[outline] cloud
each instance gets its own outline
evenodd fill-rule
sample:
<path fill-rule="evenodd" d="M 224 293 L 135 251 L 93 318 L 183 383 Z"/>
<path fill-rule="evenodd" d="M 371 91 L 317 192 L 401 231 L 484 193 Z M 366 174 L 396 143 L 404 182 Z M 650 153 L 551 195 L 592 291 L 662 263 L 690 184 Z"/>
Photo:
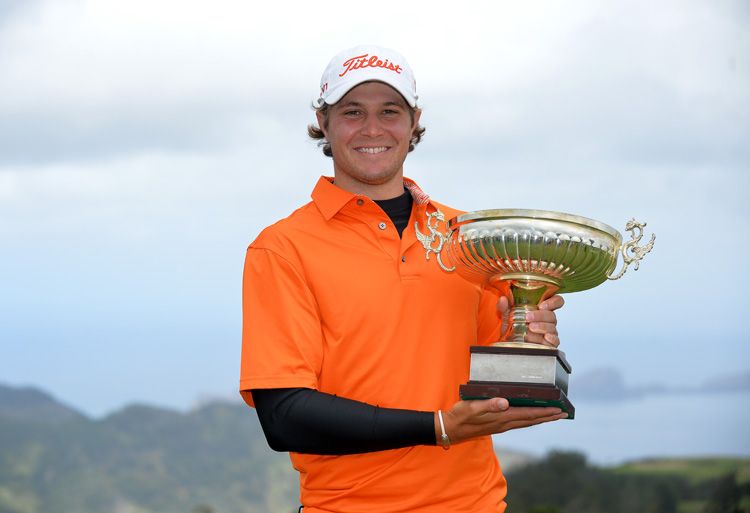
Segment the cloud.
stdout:
<path fill-rule="evenodd" d="M 293 116 L 283 106 L 299 104 L 299 115 L 304 116 L 317 80 L 310 72 L 309 88 L 290 78 L 299 70 L 271 69 L 269 62 L 274 56 L 260 50 L 261 37 L 251 29 L 260 22 L 248 4 L 224 1 L 225 11 L 214 5 L 211 12 L 222 16 L 212 24 L 201 23 L 206 5 L 174 5 L 171 12 L 165 4 L 134 2 L 135 6 L 114 3 L 48 2 L 41 3 L 36 16 L 15 16 L 0 33 L 0 44 L 8 50 L 0 56 L 0 167 L 109 159 L 149 152 L 202 153 L 226 150 L 273 131 Z M 240 21 L 252 14 L 247 26 Z M 175 23 L 175 10 L 181 18 Z"/>
<path fill-rule="evenodd" d="M 563 9 L 553 2 L 530 6 L 496 6 L 493 17 L 469 9 L 448 17 L 437 10 L 427 15 L 423 35 L 408 38 L 395 29 L 365 27 L 361 34 L 344 29 L 338 38 L 355 41 L 363 37 L 401 42 L 416 69 L 434 144 L 431 150 L 434 160 L 485 159 L 512 163 L 524 160 L 539 168 L 552 158 L 566 171 L 613 161 L 691 163 L 726 161 L 736 167 L 750 159 L 744 135 L 749 125 L 750 60 L 741 47 L 742 8 L 733 4 L 707 9 L 699 3 L 665 3 L 657 7 L 645 2 L 607 9 L 593 2 L 577 2 Z M 337 49 L 329 34 L 302 48 L 294 43 L 306 34 L 304 21 L 286 18 L 283 4 L 268 4 L 258 9 L 237 1 L 224 0 L 212 7 L 210 21 L 201 3 L 39 2 L 33 16 L 14 15 L 0 34 L 3 47 L 15 49 L 0 56 L 0 166 L 112 158 L 139 152 L 167 151 L 175 153 L 225 151 L 277 128 L 279 134 L 297 133 L 301 120 L 311 120 L 308 104 L 327 56 Z M 473 28 L 463 46 L 441 36 L 443 30 L 459 31 L 457 20 Z M 649 12 L 649 22 L 633 21 L 631 8 Z M 495 36 L 476 45 L 465 46 L 482 31 Z M 286 23 L 272 23 L 283 16 Z"/>
<path fill-rule="evenodd" d="M 25 1 L 3 0 L 0 4 L 0 30 L 5 25 L 12 23 L 18 19 L 21 16 L 31 13 L 41 4 L 43 0 L 29 0 Z"/>

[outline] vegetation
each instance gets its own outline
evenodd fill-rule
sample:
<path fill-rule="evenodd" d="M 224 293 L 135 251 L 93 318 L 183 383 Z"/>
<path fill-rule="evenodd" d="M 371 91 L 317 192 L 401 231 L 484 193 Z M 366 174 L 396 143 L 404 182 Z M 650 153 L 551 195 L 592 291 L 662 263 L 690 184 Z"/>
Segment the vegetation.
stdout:
<path fill-rule="evenodd" d="M 213 403 L 186 414 L 144 406 L 132 406 L 101 420 L 92 420 L 36 391 L 18 391 L 0 386 L 0 513 L 293 513 L 298 503 L 297 477 L 286 455 L 268 450 L 253 410 L 241 404 Z M 750 513 L 750 459 L 667 459 L 632 462 L 613 469 L 590 465 L 583 454 L 557 452 L 537 461 L 515 452 L 501 455 L 509 471 L 508 513 Z"/>
<path fill-rule="evenodd" d="M 260 513 L 291 512 L 298 501 L 297 479 L 286 454 L 278 454 L 268 449 L 252 409 L 240 404 L 214 403 L 187 414 L 142 406 L 131 407 L 97 422 L 78 415 L 40 422 L 0 415 L 0 513 Z"/>
<path fill-rule="evenodd" d="M 651 460 L 631 463 L 615 468 L 601 468 L 588 464 L 584 455 L 577 453 L 553 452 L 543 460 L 528 465 L 509 474 L 509 511 L 516 513 L 616 513 L 622 512 L 661 513 L 750 513 L 750 460 L 723 458 Z"/>

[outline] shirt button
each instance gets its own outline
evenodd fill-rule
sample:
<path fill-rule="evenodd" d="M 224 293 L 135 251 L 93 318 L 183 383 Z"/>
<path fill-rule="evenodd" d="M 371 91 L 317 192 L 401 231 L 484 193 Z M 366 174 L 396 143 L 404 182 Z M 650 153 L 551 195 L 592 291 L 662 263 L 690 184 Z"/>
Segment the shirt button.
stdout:
<path fill-rule="evenodd" d="M 364 204 L 364 200 L 360 198 L 361 199 L 357 199 L 356 203 L 358 206 L 362 206 Z"/>
<path fill-rule="evenodd" d="M 384 230 L 385 230 L 387 225 L 386 224 L 385 222 L 380 222 L 378 225 L 379 229 Z"/>
<path fill-rule="evenodd" d="M 406 261 L 406 257 L 404 254 L 401 259 L 401 260 L 404 264 Z"/>

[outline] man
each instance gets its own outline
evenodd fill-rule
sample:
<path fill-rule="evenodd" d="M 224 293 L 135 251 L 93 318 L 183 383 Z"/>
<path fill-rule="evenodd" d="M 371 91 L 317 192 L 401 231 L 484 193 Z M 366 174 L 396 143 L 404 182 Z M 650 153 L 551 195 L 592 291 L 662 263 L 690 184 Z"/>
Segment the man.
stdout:
<path fill-rule="evenodd" d="M 415 234 L 415 222 L 423 227 L 427 214 L 440 209 L 448 220 L 460 212 L 432 201 L 415 183 L 403 176 L 403 161 L 423 135 L 413 73 L 402 56 L 388 49 L 369 46 L 349 49 L 334 57 L 323 75 L 316 111 L 318 127 L 310 126 L 310 135 L 322 139 L 325 153 L 333 158 L 333 178 L 321 177 L 312 194 L 312 201 L 265 230 L 249 247 L 245 264 L 243 294 L 243 346 L 240 388 L 245 401 L 256 408 L 269 444 L 276 450 L 290 451 L 293 464 L 300 473 L 301 499 L 305 513 L 414 512 L 448 512 L 497 513 L 505 509 L 506 484 L 493 450 L 491 434 L 565 418 L 558 408 L 515 408 L 502 399 L 456 402 L 458 387 L 468 379 L 469 346 L 497 341 L 508 302 L 498 294 L 441 270 L 432 259 L 428 262 Z M 563 302 L 556 295 L 530 316 L 530 341 L 558 346 L 555 311 Z"/>

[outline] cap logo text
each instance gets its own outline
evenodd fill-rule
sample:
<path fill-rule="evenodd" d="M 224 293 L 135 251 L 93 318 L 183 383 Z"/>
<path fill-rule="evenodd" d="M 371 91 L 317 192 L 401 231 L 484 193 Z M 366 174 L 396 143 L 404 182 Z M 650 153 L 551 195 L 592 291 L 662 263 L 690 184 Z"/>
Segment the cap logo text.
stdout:
<path fill-rule="evenodd" d="M 343 72 L 338 75 L 342 77 L 350 71 L 370 67 L 377 67 L 390 70 L 400 74 L 403 68 L 386 60 L 380 60 L 377 55 L 370 56 L 366 54 L 361 55 L 350 58 L 343 63 L 344 68 L 345 68 Z"/>

